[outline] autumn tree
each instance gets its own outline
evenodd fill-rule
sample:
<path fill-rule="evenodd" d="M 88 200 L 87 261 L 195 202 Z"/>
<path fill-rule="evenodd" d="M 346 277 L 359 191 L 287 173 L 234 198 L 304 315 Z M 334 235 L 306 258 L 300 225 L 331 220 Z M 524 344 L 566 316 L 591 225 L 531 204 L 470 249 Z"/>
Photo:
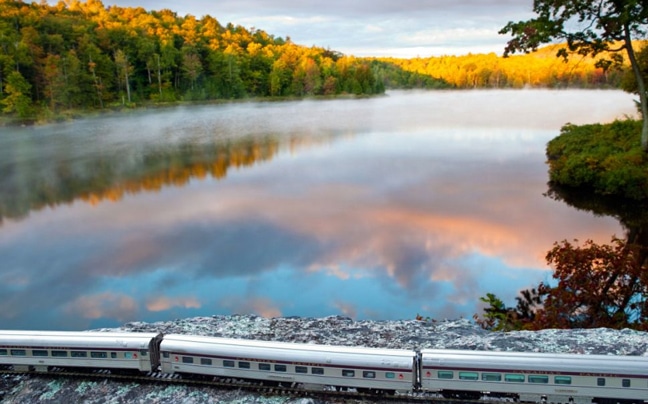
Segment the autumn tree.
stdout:
<path fill-rule="evenodd" d="M 377 91 L 369 60 L 351 59 L 346 72 L 354 72 L 353 76 L 344 76 L 335 65 L 342 54 L 316 47 L 304 47 L 254 28 L 249 29 L 231 24 L 221 25 L 215 18 L 208 16 L 199 19 L 190 15 L 182 17 L 169 10 L 149 11 L 139 7 L 104 6 L 100 0 L 80 0 L 60 1 L 53 5 L 43 1 L 30 3 L 19 0 L 0 0 L 0 111 L 17 116 L 19 110 L 29 114 L 49 116 L 50 112 L 59 113 L 72 108 L 99 108 L 151 101 L 160 102 L 195 99 L 241 98 L 248 96 L 294 96 L 336 94 L 343 91 L 359 93 Z"/>
<path fill-rule="evenodd" d="M 647 34 L 648 22 L 648 3 L 644 0 L 534 0 L 533 10 L 538 17 L 527 21 L 509 22 L 499 33 L 510 34 L 514 37 L 508 43 L 504 51 L 505 56 L 520 51 L 527 52 L 537 50 L 539 46 L 556 40 L 566 43 L 566 47 L 561 47 L 556 56 L 567 59 L 571 53 L 596 56 L 606 52 L 613 52 L 611 57 L 599 59 L 599 66 L 606 67 L 619 62 L 621 58 L 620 52 L 625 52 L 629 59 L 637 84 L 643 120 L 641 143 L 643 151 L 648 153 L 648 97 L 646 93 L 646 84 L 642 75 L 633 44 L 634 39 L 644 38 Z"/>
<path fill-rule="evenodd" d="M 588 239 L 581 247 L 576 239 L 573 243 L 565 240 L 556 244 L 546 255 L 547 263 L 554 268 L 553 274 L 554 282 L 541 284 L 536 288 L 522 292 L 515 308 L 505 306 L 502 301 L 493 294 L 489 294 L 481 300 L 489 305 L 484 309 L 484 317 L 474 316 L 478 323 L 484 328 L 496 330 L 561 328 L 592 328 L 605 327 L 618 329 L 629 328 L 648 330 L 648 248 L 634 236 L 628 241 L 613 237 L 610 244 L 597 244 Z"/>
<path fill-rule="evenodd" d="M 547 288 L 547 296 L 535 322 L 537 328 L 557 327 L 562 328 L 589 328 L 600 327 L 623 328 L 648 328 L 648 270 L 644 259 L 646 247 L 626 243 L 626 241 L 613 237 L 610 245 L 599 245 L 588 239 L 581 247 L 566 241 L 556 243 L 546 256 L 547 262 L 555 268 L 553 276 L 558 282 L 557 286 Z"/>

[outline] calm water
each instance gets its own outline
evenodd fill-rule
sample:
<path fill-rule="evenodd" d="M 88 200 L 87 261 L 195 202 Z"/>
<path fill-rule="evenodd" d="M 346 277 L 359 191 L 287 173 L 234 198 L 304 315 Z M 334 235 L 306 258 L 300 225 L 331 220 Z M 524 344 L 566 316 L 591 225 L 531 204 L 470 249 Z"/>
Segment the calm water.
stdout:
<path fill-rule="evenodd" d="M 543 196 L 547 179 L 544 148 L 565 123 L 594 123 L 634 114 L 633 96 L 617 91 L 533 91 L 395 92 L 377 99 L 236 104 L 141 111 L 36 128 L 2 128 L 0 138 L 0 322 L 3 328 L 82 329 L 116 325 L 133 320 L 153 321 L 200 315 L 250 313 L 266 316 L 322 316 L 340 314 L 360 319 L 412 319 L 417 313 L 435 318 L 470 317 L 479 310 L 479 297 L 494 291 L 512 305 L 517 291 L 551 277 L 543 257 L 556 240 L 579 238 L 604 242 L 623 231 L 614 220 L 586 214 Z"/>

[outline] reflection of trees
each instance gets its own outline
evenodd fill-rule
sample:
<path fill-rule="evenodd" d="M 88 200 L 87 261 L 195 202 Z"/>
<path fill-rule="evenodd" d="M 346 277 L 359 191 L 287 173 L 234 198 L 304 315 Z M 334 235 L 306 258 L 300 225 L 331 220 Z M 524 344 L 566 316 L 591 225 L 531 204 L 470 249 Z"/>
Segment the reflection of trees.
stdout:
<path fill-rule="evenodd" d="M 226 140 L 208 143 L 202 142 L 190 142 L 147 149 L 138 153 L 116 151 L 111 154 L 101 153 L 91 150 L 82 156 L 76 156 L 71 153 L 57 153 L 43 157 L 33 158 L 27 162 L 20 160 L 0 165 L 0 224 L 3 218 L 19 219 L 26 216 L 31 211 L 81 200 L 94 204 L 105 200 L 116 201 L 128 194 L 160 190 L 165 187 L 186 185 L 191 179 L 201 179 L 210 176 L 217 179 L 225 179 L 230 169 L 247 167 L 270 160 L 279 153 L 281 144 L 278 138 L 270 136 Z M 289 140 L 287 146 L 291 151 L 319 143 L 327 142 L 330 138 L 306 139 L 296 137 Z"/>
<path fill-rule="evenodd" d="M 550 182 L 548 191 L 546 195 L 558 201 L 562 201 L 575 208 L 602 216 L 612 216 L 619 220 L 626 231 L 626 245 L 637 247 L 639 252 L 636 257 L 639 265 L 648 266 L 648 201 L 604 195 L 594 193 L 591 189 L 566 187 Z"/>
<path fill-rule="evenodd" d="M 474 317 L 483 328 L 498 330 L 561 328 L 590 328 L 599 327 L 648 329 L 648 216 L 646 202 L 641 200 L 614 197 L 593 192 L 592 188 L 578 188 L 561 186 L 550 182 L 547 196 L 581 210 L 617 218 L 626 229 L 627 241 L 613 237 L 611 245 L 599 245 L 588 239 L 582 246 L 567 241 L 557 242 L 546 256 L 547 262 L 554 270 L 555 286 L 542 282 L 535 288 L 523 291 L 516 307 L 507 307 L 493 293 L 480 300 L 490 305 L 484 311 L 484 318 Z"/>
<path fill-rule="evenodd" d="M 551 182 L 548 184 L 549 189 L 546 195 L 556 200 L 564 202 L 577 209 L 590 212 L 600 216 L 612 216 L 619 220 L 622 225 L 627 229 L 642 227 L 648 227 L 648 201 L 618 197 L 611 195 L 603 195 L 593 192 L 591 188 L 583 188 L 568 187 Z"/>

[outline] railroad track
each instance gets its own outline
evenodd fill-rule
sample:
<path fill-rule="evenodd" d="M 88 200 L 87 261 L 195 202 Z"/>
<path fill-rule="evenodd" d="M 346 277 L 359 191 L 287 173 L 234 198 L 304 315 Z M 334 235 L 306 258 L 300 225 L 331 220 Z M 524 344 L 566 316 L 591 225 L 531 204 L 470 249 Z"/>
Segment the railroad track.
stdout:
<path fill-rule="evenodd" d="M 356 400 L 369 402 L 392 403 L 474 404 L 509 404 L 512 402 L 499 399 L 468 400 L 464 399 L 449 399 L 430 393 L 414 393 L 387 395 L 373 394 L 351 390 L 338 391 L 332 388 L 317 390 L 306 389 L 293 385 L 269 385 L 259 381 L 244 380 L 232 378 L 210 377 L 189 377 L 176 374 L 167 374 L 159 372 L 150 372 L 146 374 L 127 374 L 105 370 L 97 370 L 81 371 L 55 367 L 46 372 L 41 373 L 30 371 L 18 371 L 11 369 L 0 369 L 0 375 L 19 375 L 45 379 L 59 378 L 75 380 L 94 380 L 101 379 L 127 383 L 158 384 L 162 385 L 177 384 L 192 386 L 202 386 L 225 390 L 239 390 L 266 396 L 298 397 L 337 400 Z"/>

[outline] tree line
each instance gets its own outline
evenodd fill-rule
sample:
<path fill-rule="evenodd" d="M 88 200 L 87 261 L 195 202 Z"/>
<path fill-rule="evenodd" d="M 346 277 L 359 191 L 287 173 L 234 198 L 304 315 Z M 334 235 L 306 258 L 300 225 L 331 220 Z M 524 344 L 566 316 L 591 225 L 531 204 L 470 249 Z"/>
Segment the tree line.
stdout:
<path fill-rule="evenodd" d="M 598 65 L 598 59 L 590 56 L 576 56 L 566 61 L 555 57 L 562 45 L 549 45 L 529 54 L 501 57 L 494 53 L 484 54 L 470 54 L 458 56 L 450 55 L 446 56 L 404 59 L 392 58 L 379 58 L 378 61 L 396 66 L 407 72 L 435 78 L 453 88 L 518 88 L 531 87 L 554 88 L 617 88 L 621 85 L 628 68 L 627 64 L 617 69 Z"/>
<path fill-rule="evenodd" d="M 94 108 L 150 102 L 193 101 L 250 97 L 355 94 L 372 94 L 385 92 L 381 82 L 377 81 L 368 61 L 318 47 L 297 46 L 288 38 L 275 37 L 259 29 L 222 24 L 210 15 L 199 19 L 189 15 L 182 17 L 169 10 L 147 11 L 142 8 L 106 7 L 98 0 L 60 2 L 52 7 L 43 1 L 39 4 L 13 0 L 0 0 L 0 103 L 3 113 L 25 118 L 54 114 L 60 110 Z"/>
<path fill-rule="evenodd" d="M 147 11 L 140 7 L 104 6 L 100 0 L 72 0 L 52 5 L 45 3 L 26 3 L 20 0 L 0 0 L 0 108 L 4 114 L 26 119 L 49 118 L 67 110 L 129 106 L 150 102 L 198 101 L 252 97 L 278 97 L 353 94 L 381 94 L 387 88 L 520 88 L 525 86 L 544 87 L 619 87 L 623 74 L 618 70 L 601 68 L 593 58 L 575 58 L 566 63 L 555 58 L 556 48 L 551 46 L 533 54 L 504 58 L 490 54 L 405 59 L 385 58 L 358 58 L 320 47 L 305 47 L 255 28 L 247 29 L 230 23 L 223 25 L 214 17 L 179 16 L 170 10 Z"/>

